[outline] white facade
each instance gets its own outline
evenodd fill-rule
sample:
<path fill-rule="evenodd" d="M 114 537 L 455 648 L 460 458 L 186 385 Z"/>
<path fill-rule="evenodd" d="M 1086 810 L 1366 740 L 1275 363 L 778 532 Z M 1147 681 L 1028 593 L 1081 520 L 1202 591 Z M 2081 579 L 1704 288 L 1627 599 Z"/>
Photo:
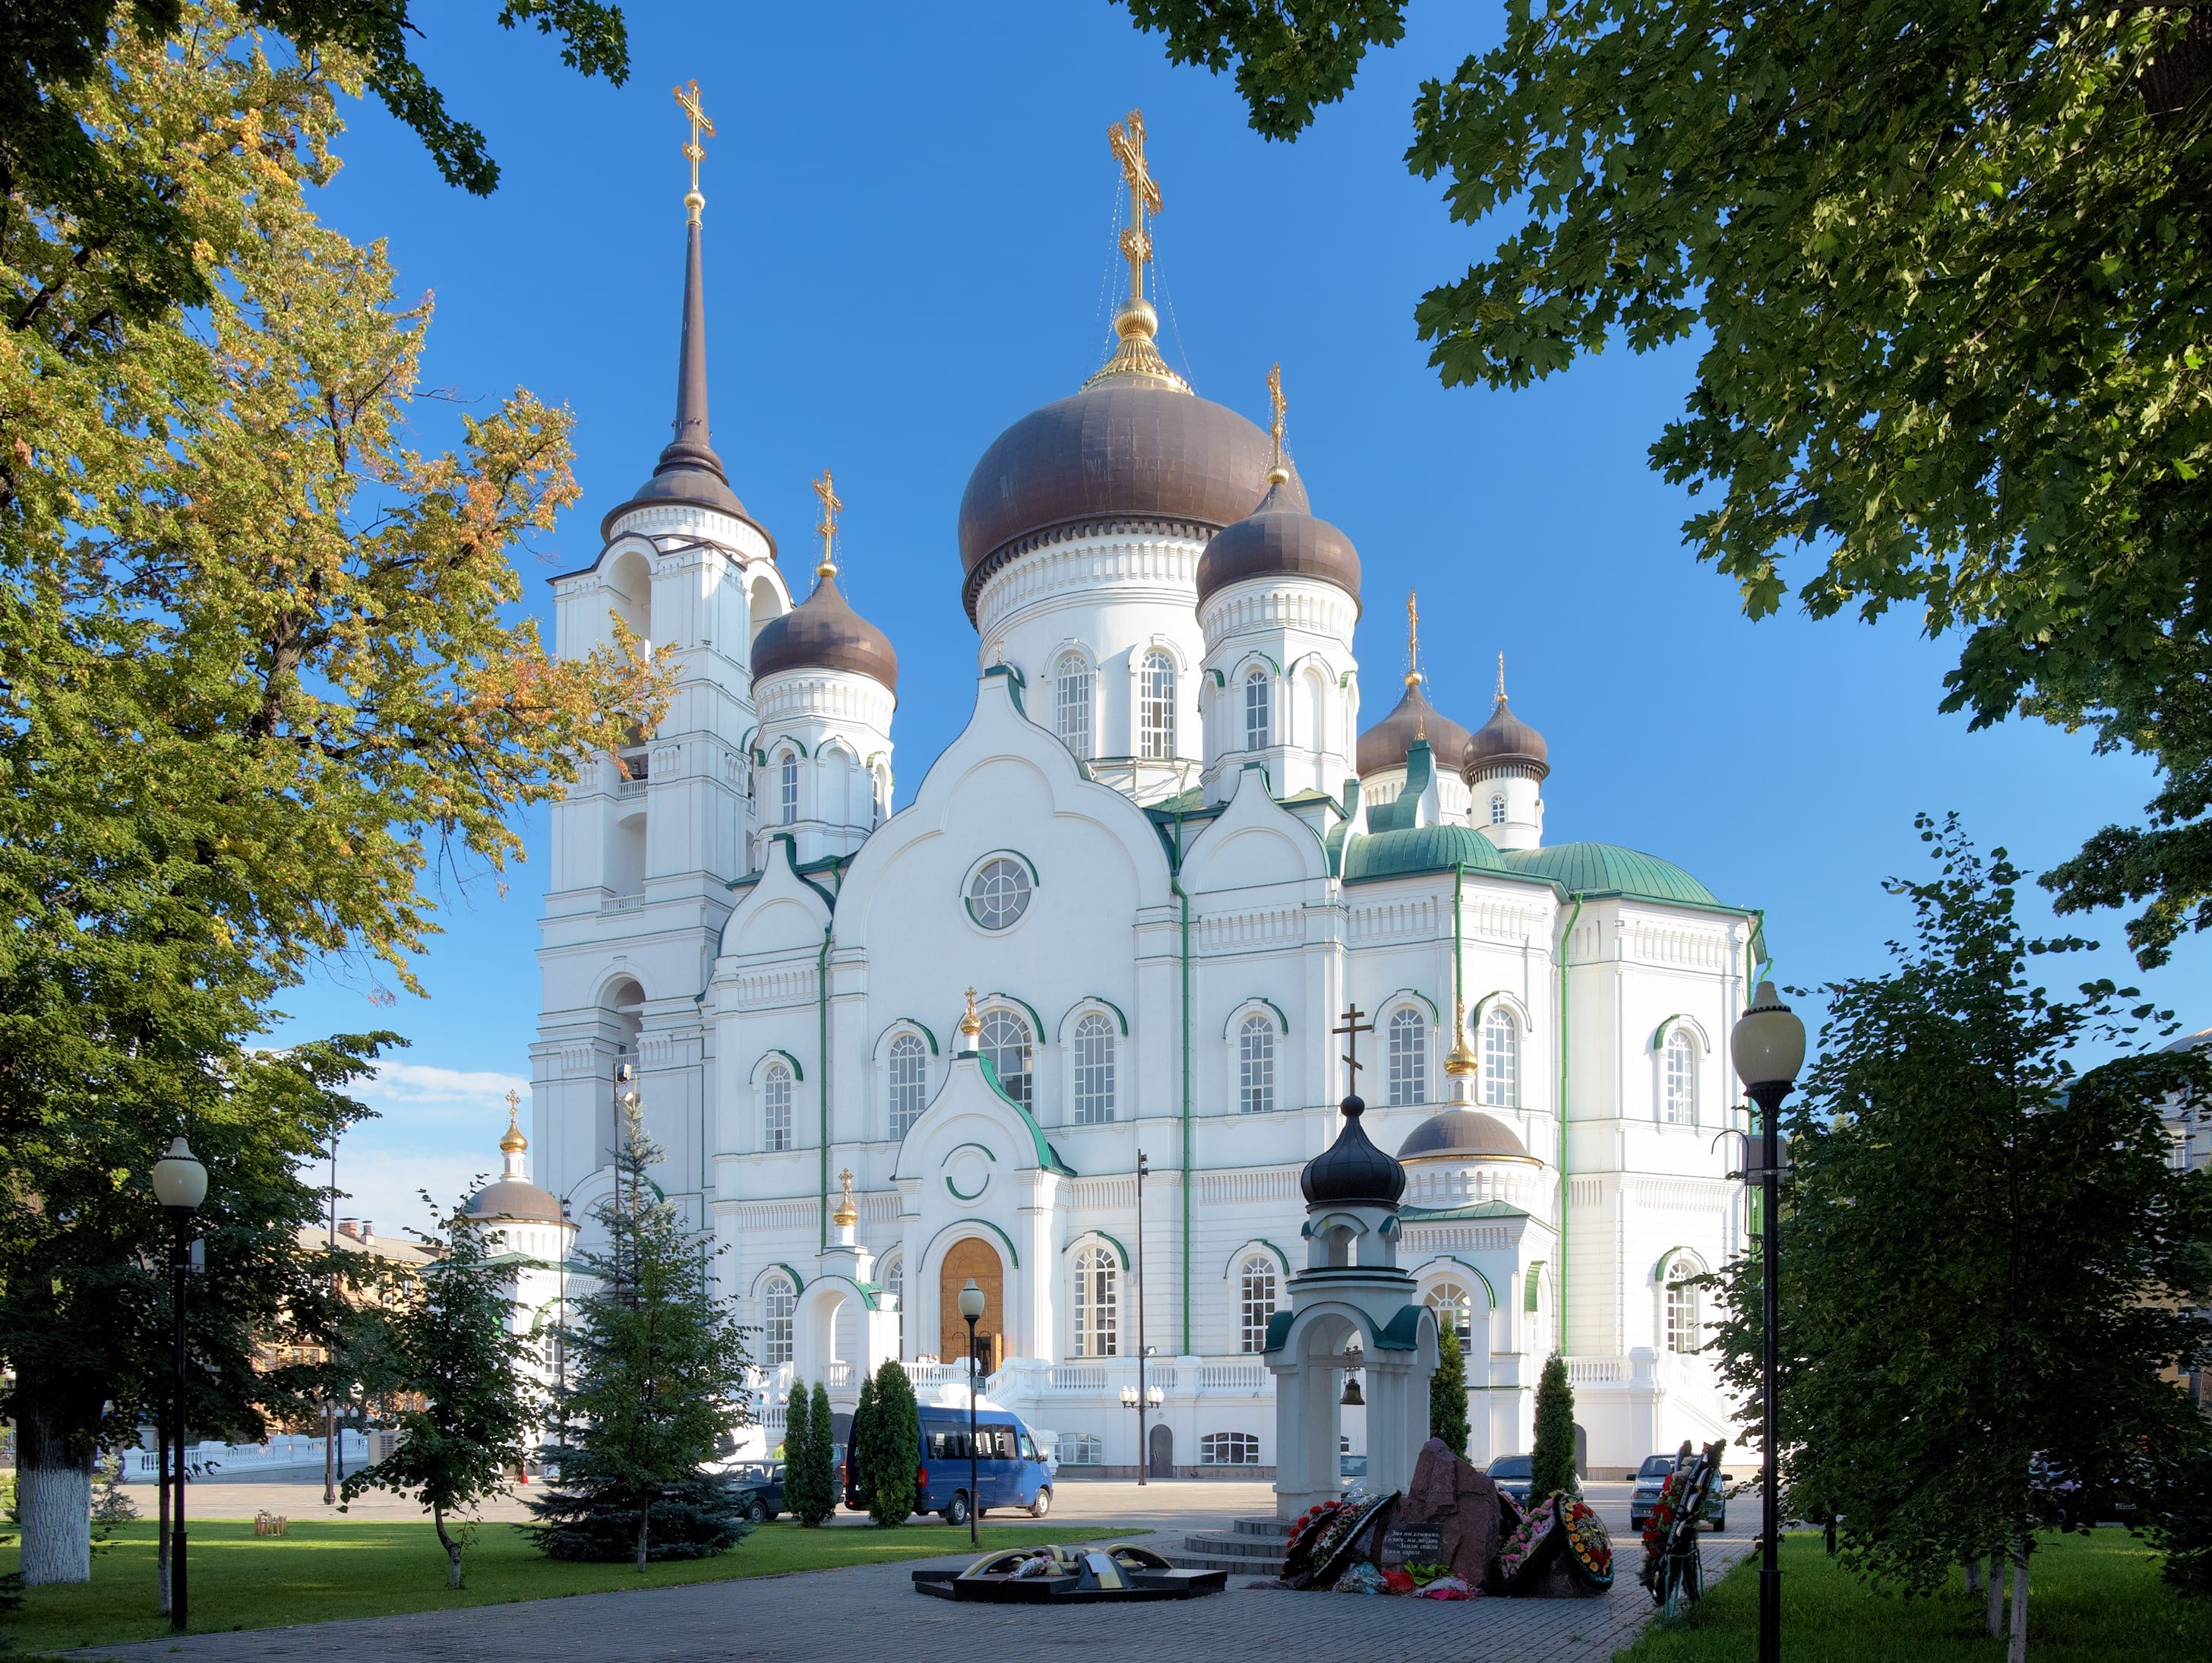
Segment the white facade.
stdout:
<path fill-rule="evenodd" d="M 747 520 L 667 504 L 617 517 L 599 562 L 558 582 L 558 650 L 576 655 L 612 637 L 608 610 L 676 657 L 678 693 L 636 777 L 603 764 L 556 811 L 532 1087 L 541 1180 L 583 1216 L 609 1182 L 616 1068 L 634 1062 L 668 1194 L 717 1240 L 722 1290 L 739 1302 L 780 1404 L 794 1371 L 849 1407 L 859 1373 L 896 1352 L 928 1387 L 950 1380 L 963 1338 L 945 1291 L 979 1277 L 993 1398 L 1058 1437 L 1064 1479 L 1145 1460 L 1120 1391 L 1136 1383 L 1139 1331 L 1164 1398 L 1150 1458 L 1174 1471 L 1251 1475 L 1274 1468 L 1274 1386 L 1261 1348 L 1304 1255 L 1299 1171 L 1334 1136 L 1346 1081 L 1334 1028 L 1348 1005 L 1367 1014 L 1359 1085 L 1373 1141 L 1390 1153 L 1459 1096 L 1511 1133 L 1504 1144 L 1411 1159 L 1395 1255 L 1425 1302 L 1467 1334 L 1475 1460 L 1526 1449 L 1542 1361 L 1566 1352 L 1593 1472 L 1730 1432 L 1681 1274 L 1719 1267 L 1740 1246 L 1742 1203 L 1724 1130 L 1742 1124 L 1724 1048 L 1753 969 L 1755 921 L 1663 862 L 1595 843 L 1544 848 L 1535 780 L 1516 778 L 1494 839 L 1489 796 L 1420 746 L 1352 789 L 1360 695 L 1352 595 L 1310 576 L 1240 581 L 1198 605 L 1194 573 L 1208 529 L 1103 516 L 1029 541 L 981 582 L 973 716 L 893 812 L 890 691 L 846 669 L 749 679 L 750 634 L 792 604 L 767 539 Z M 1479 1070 L 1446 1076 L 1457 1009 Z M 830 1216 L 848 1168 L 859 1217 L 845 1232 Z M 971 986 L 980 1026 L 973 1054 L 959 1030 Z"/>

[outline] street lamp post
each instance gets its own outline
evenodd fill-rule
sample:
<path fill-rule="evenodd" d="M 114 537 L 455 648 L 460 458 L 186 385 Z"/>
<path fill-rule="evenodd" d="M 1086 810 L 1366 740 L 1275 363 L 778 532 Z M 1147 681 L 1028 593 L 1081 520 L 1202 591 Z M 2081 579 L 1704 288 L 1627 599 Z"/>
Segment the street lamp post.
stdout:
<path fill-rule="evenodd" d="M 985 1309 L 985 1294 L 971 1276 L 958 1294 L 958 1309 L 968 1327 L 968 1371 L 969 1404 L 969 1454 L 970 1478 L 968 1507 L 972 1545 L 981 1545 L 977 1520 L 979 1511 L 978 1460 L 976 1447 L 976 1325 Z"/>
<path fill-rule="evenodd" d="M 1122 1387 L 1118 1397 L 1124 1409 L 1135 1410 L 1139 1416 L 1138 1470 L 1139 1483 L 1144 1483 L 1147 1463 L 1144 1441 L 1145 1414 L 1147 1410 L 1157 1411 L 1164 1406 L 1164 1392 L 1160 1387 L 1154 1386 L 1142 1388 Z"/>
<path fill-rule="evenodd" d="M 1779 1363 L 1779 1307 L 1778 1196 L 1781 1151 L 1778 1114 L 1804 1061 L 1804 1024 L 1779 998 L 1771 982 L 1760 982 L 1751 1006 L 1734 1027 L 1731 1046 L 1735 1071 L 1759 1112 L 1758 1173 L 1761 1200 L 1760 1239 L 1762 1304 L 1762 1523 L 1758 1656 L 1760 1663 L 1778 1663 L 1780 1657 L 1780 1606 L 1778 1393 Z"/>
<path fill-rule="evenodd" d="M 1125 1403 L 1133 1402 L 1138 1412 L 1137 1482 L 1140 1486 L 1147 1483 L 1148 1464 L 1145 1415 L 1147 1409 L 1146 1380 L 1147 1349 L 1145 1327 L 1144 1239 L 1142 1219 L 1142 1185 L 1150 1171 L 1146 1154 L 1139 1149 L 1136 1157 L 1136 1258 L 1134 1270 L 1138 1363 L 1138 1382 L 1133 1397 L 1125 1393 Z"/>
<path fill-rule="evenodd" d="M 188 1618 L 185 1508 L 185 1450 L 187 1355 L 186 1307 L 191 1220 L 205 1197 L 209 1183 L 206 1167 L 193 1156 L 184 1136 L 177 1136 L 164 1156 L 153 1165 L 151 1178 L 156 1197 L 167 1213 L 173 1226 L 172 1255 L 174 1371 L 173 1416 L 176 1453 L 171 1534 L 171 1617 L 173 1630 L 185 1631 Z"/>

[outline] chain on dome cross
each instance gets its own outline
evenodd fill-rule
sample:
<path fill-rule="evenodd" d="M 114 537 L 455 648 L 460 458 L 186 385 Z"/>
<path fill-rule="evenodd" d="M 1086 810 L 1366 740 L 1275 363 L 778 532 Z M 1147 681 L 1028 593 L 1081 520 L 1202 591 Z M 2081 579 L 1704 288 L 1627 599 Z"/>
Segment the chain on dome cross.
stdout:
<path fill-rule="evenodd" d="M 1131 302 L 1143 300 L 1143 267 L 1152 258 L 1152 241 L 1145 225 L 1147 212 L 1157 215 L 1162 209 L 1162 197 L 1157 182 L 1150 174 L 1145 150 L 1146 131 L 1140 110 L 1131 110 L 1124 123 L 1108 125 L 1109 147 L 1121 166 L 1129 190 L 1131 219 L 1121 234 L 1120 247 L 1128 262 Z"/>
<path fill-rule="evenodd" d="M 1346 1009 L 1342 1025 L 1331 1030 L 1332 1033 L 1346 1037 L 1349 1048 L 1342 1059 L 1347 1066 L 1351 1094 L 1357 1094 L 1357 1074 L 1363 1066 L 1357 1057 L 1358 1038 L 1362 1033 L 1372 1033 L 1375 1030 L 1372 1022 L 1363 1022 L 1360 1019 L 1368 1014 L 1358 1008 L 1355 1003 Z"/>
<path fill-rule="evenodd" d="M 690 120 L 690 137 L 682 151 L 690 162 L 690 189 L 685 199 L 690 223 L 699 222 L 704 199 L 699 189 L 699 166 L 705 154 L 700 137 L 715 136 L 715 128 L 702 106 L 698 82 L 693 78 L 687 87 L 672 88 L 674 97 Z"/>

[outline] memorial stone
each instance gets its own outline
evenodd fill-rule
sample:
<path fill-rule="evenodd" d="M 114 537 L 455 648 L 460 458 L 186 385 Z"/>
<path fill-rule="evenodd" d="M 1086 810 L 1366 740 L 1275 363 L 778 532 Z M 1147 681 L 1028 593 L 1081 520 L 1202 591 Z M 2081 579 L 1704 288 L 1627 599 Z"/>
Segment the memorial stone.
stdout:
<path fill-rule="evenodd" d="M 1381 1556 L 1385 1565 L 1408 1562 L 1439 1563 L 1474 1587 L 1484 1587 L 1498 1551 L 1499 1507 L 1496 1486 L 1489 1477 L 1453 1453 L 1443 1441 L 1431 1437 L 1419 1453 L 1409 1489 L 1398 1503 Z"/>

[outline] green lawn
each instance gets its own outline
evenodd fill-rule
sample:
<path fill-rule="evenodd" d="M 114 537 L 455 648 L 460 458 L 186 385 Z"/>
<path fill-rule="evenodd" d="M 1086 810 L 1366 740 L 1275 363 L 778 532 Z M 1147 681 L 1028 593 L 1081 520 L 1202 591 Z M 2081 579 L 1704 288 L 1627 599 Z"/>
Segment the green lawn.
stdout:
<path fill-rule="evenodd" d="M 2159 1579 L 2157 1560 L 2137 1538 L 2114 1526 L 2087 1535 L 2045 1535 L 2032 1558 L 2028 1654 L 2034 1663 L 2200 1663 L 2212 1654 L 2212 1600 L 2181 1600 Z M 2002 1643 L 1984 1635 L 1984 1596 L 1966 1594 L 1959 1574 L 1939 1596 L 1914 1599 L 1878 1595 L 1823 1555 L 1818 1535 L 1785 1537 L 1782 1550 L 1784 1656 L 1805 1663 L 1992 1663 L 2003 1656 Z M 1683 1625 L 1671 1629 L 1655 1624 L 1635 1646 L 1617 1654 L 1616 1663 L 1739 1663 L 1756 1656 L 1756 1563 L 1747 1559 L 1712 1591 Z"/>
<path fill-rule="evenodd" d="M 804 1531 L 787 1520 L 761 1526 L 731 1551 L 715 1559 L 653 1563 L 641 1577 L 628 1566 L 556 1562 L 540 1556 L 513 1525 L 482 1525 L 464 1556 L 465 1588 L 448 1593 L 444 1555 L 428 1523 L 296 1520 L 283 1538 L 255 1538 L 249 1521 L 192 1520 L 190 1540 L 191 1629 L 215 1631 L 384 1615 L 777 1574 L 966 1552 L 967 1533 L 935 1522 L 883 1530 L 863 1524 Z M 7 1628 L 20 1651 L 32 1654 L 157 1637 L 172 1632 L 154 1604 L 155 1526 L 143 1522 L 120 1527 L 94 1559 L 90 1583 L 33 1588 Z M 1105 1531 L 1078 1522 L 983 1526 L 986 1547 L 1147 1534 L 1144 1530 Z M 0 1574 L 16 1569 L 16 1550 L 0 1550 Z"/>

